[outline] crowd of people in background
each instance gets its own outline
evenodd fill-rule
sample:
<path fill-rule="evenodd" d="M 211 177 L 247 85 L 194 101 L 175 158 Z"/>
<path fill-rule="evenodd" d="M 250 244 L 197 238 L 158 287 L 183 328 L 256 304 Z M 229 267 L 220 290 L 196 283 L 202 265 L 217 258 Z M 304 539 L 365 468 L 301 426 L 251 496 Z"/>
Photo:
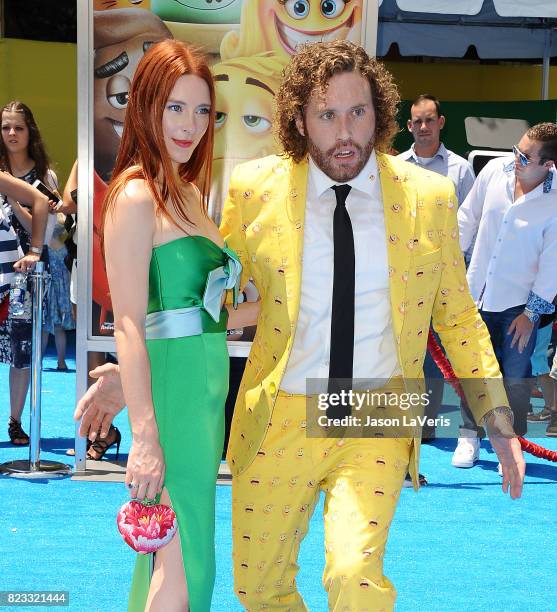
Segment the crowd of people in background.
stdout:
<path fill-rule="evenodd" d="M 512 156 L 497 157 L 488 162 L 476 179 L 470 162 L 445 148 L 441 140 L 441 131 L 445 124 L 439 100 L 431 95 L 423 94 L 413 102 L 407 126 L 414 140 L 413 146 L 398 157 L 452 179 L 459 206 L 458 215 L 460 242 L 468 270 L 467 277 L 472 295 L 488 328 L 499 364 L 506 381 L 506 389 L 514 416 L 514 430 L 520 437 L 527 433 L 527 422 L 547 422 L 546 435 L 557 437 L 556 381 L 550 376 L 549 362 L 557 291 L 557 279 L 554 268 L 557 257 L 557 185 L 554 179 L 557 160 L 557 124 L 541 123 L 529 129 L 512 149 Z M 455 467 L 470 468 L 479 460 L 482 429 L 475 421 L 465 402 L 461 402 L 462 427 L 451 462 Z M 443 392 L 443 376 L 429 353 L 423 367 L 431 392 L 428 416 L 436 416 L 441 407 Z M 537 395 L 538 384 L 545 402 L 543 410 L 534 414 L 529 397 Z M 425 429 L 424 438 L 434 437 L 435 432 Z"/>
<path fill-rule="evenodd" d="M 440 138 L 445 122 L 439 99 L 425 93 L 412 102 L 407 127 L 414 140 L 413 146 L 398 157 L 449 178 L 454 184 L 459 206 L 458 214 L 460 241 L 468 271 L 468 282 L 474 299 L 487 326 L 502 371 L 507 380 L 507 391 L 515 419 L 514 428 L 518 435 L 526 435 L 528 422 L 547 422 L 546 435 L 557 437 L 556 381 L 549 375 L 557 284 L 554 267 L 557 257 L 557 187 L 554 180 L 557 155 L 557 124 L 544 122 L 530 129 L 513 148 L 513 156 L 496 158 L 486 164 L 477 178 L 470 162 L 446 148 Z M 470 468 L 479 460 L 482 429 L 475 421 L 466 404 L 461 402 L 462 427 L 451 462 L 455 467 Z M 443 375 L 428 352 L 424 365 L 424 374 L 428 380 L 430 392 L 429 416 L 436 416 L 441 407 L 443 398 Z M 533 412 L 530 396 L 543 398 L 546 406 L 539 412 Z M 435 432 L 424 428 L 424 439 L 434 437 Z"/>

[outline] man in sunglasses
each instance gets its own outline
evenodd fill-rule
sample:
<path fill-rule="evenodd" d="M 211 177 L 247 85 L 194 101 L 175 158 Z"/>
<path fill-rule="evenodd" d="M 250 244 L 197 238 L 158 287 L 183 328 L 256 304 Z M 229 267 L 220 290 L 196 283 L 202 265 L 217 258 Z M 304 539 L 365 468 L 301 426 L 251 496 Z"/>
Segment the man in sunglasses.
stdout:
<path fill-rule="evenodd" d="M 489 330 L 493 346 L 505 379 L 509 399 L 514 415 L 514 427 L 518 436 L 527 432 L 527 415 L 529 408 L 531 367 L 530 359 L 534 349 L 538 324 L 541 315 L 555 312 L 553 301 L 557 293 L 557 173 L 555 167 L 557 160 L 557 123 L 541 123 L 530 128 L 513 149 L 514 157 L 497 158 L 489 162 L 479 175 L 472 189 L 458 211 L 461 249 L 468 250 L 476 232 L 477 237 L 467 275 L 471 293 Z M 557 414 L 553 414 L 550 426 L 557 428 Z"/>

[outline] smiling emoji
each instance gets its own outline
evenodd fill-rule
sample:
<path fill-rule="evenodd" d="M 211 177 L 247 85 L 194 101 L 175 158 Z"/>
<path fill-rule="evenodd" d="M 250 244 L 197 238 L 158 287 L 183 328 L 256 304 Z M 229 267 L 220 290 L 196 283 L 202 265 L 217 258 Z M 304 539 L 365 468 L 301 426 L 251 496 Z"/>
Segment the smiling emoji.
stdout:
<path fill-rule="evenodd" d="M 345 39 L 360 43 L 361 28 L 362 0 L 245 0 L 242 10 L 240 32 L 229 32 L 222 41 L 220 52 L 223 60 L 239 56 L 248 56 L 267 51 L 271 51 L 288 57 L 295 53 L 298 46 L 304 43 Z"/>

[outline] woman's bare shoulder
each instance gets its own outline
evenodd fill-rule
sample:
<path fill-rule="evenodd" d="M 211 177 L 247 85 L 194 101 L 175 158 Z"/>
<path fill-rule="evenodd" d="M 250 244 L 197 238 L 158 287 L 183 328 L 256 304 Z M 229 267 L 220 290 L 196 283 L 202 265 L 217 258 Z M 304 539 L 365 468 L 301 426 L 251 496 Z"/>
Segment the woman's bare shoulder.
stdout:
<path fill-rule="evenodd" d="M 115 201 L 117 207 L 122 208 L 126 208 L 130 207 L 138 211 L 150 212 L 154 215 L 154 206 L 153 197 L 146 180 L 141 178 L 129 178 L 124 184 L 117 194 Z"/>

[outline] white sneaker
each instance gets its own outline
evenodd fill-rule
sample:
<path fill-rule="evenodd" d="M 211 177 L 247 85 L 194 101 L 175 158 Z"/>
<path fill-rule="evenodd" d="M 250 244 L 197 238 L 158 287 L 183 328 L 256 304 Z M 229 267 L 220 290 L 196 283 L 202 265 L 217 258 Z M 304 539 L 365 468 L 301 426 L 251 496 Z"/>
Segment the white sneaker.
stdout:
<path fill-rule="evenodd" d="M 451 463 L 454 467 L 463 468 L 472 468 L 479 459 L 480 449 L 480 441 L 478 437 L 475 437 L 459 437 L 457 446 L 454 452 Z"/>

